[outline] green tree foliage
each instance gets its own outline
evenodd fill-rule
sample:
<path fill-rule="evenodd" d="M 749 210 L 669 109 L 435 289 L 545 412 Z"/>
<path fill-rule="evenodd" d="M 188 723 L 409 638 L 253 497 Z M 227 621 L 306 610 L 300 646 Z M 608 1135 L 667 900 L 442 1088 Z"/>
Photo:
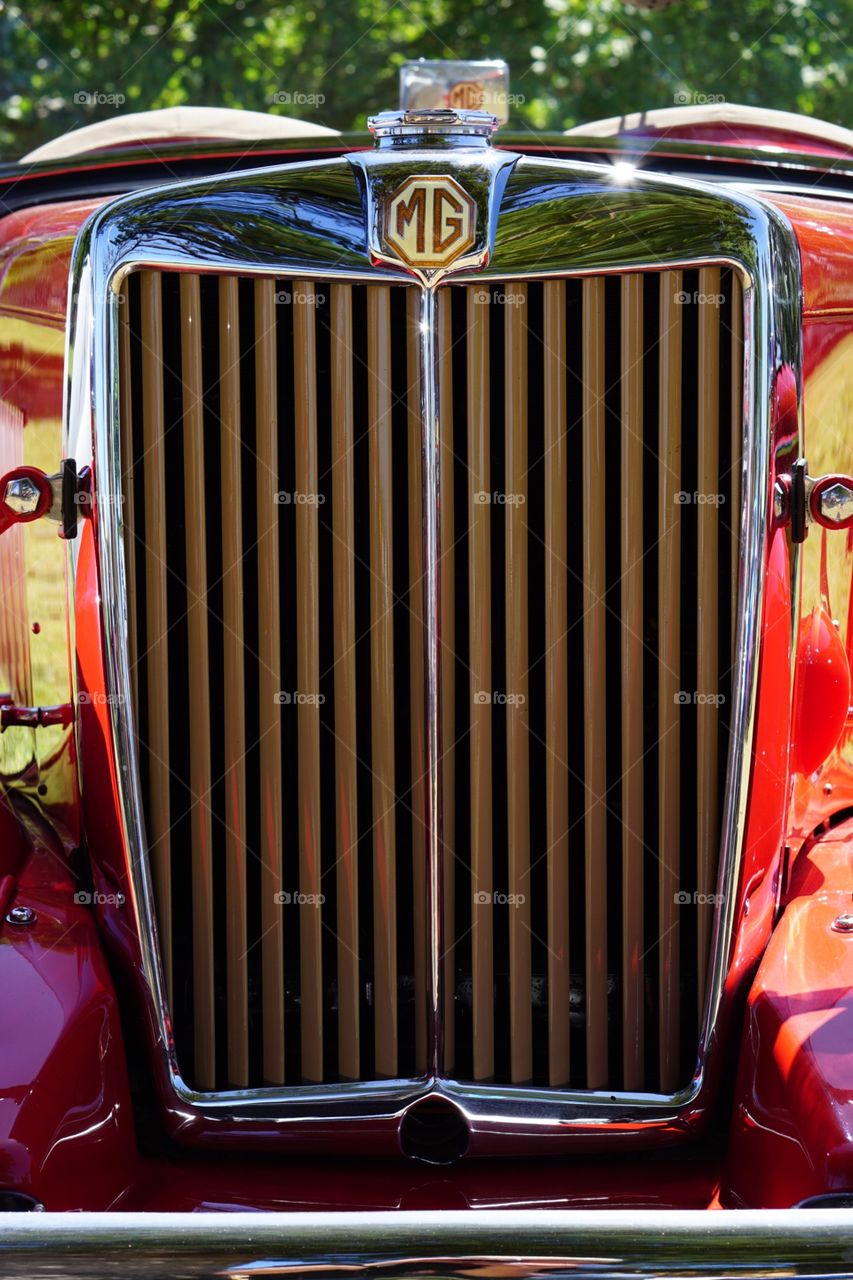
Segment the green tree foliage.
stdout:
<path fill-rule="evenodd" d="M 344 129 L 361 128 L 368 113 L 397 103 L 397 67 L 407 58 L 505 57 L 511 66 L 515 126 L 535 131 L 561 129 L 602 116 L 687 102 L 727 100 L 802 112 L 853 126 L 853 0 L 686 0 L 652 13 L 623 0 L 326 0 L 30 0 L 26 3 L 0 3 L 0 148 L 7 157 L 17 156 L 53 136 L 116 113 L 185 103 L 239 107 L 297 115 Z"/>

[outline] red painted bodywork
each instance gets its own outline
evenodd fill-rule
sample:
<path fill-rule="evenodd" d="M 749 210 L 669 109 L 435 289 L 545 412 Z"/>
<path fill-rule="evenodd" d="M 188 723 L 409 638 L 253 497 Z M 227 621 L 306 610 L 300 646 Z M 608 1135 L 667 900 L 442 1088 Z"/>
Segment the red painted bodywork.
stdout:
<path fill-rule="evenodd" d="M 91 908 L 74 899 L 79 890 L 60 845 L 42 823 L 30 819 L 13 888 L 3 909 L 26 906 L 37 913 L 34 925 L 20 928 L 6 923 L 0 933 L 0 1135 L 0 1186 L 29 1194 L 57 1209 L 107 1209 L 116 1195 L 116 1187 L 131 1178 L 137 1161 L 133 1118 L 116 996 Z"/>
<path fill-rule="evenodd" d="M 731 1203 L 781 1207 L 824 1192 L 849 1190 L 853 1182 L 853 933 L 838 933 L 832 926 L 839 915 L 853 910 L 853 823 L 847 822 L 804 848 L 795 864 L 784 913 L 769 943 L 750 995 L 737 1085 L 730 1150 L 724 1183 Z"/>
<path fill-rule="evenodd" d="M 801 624 L 796 657 L 796 678 L 792 743 L 792 768 L 800 775 L 810 776 L 826 761 L 836 746 L 844 728 L 850 704 L 850 674 L 845 646 L 825 608 L 817 606 Z M 815 708 L 820 708 L 820 714 L 815 714 Z"/>
<path fill-rule="evenodd" d="M 70 738 L 11 808 L 0 805 L 0 906 L 31 905 L 39 920 L 25 931 L 0 922 L 0 1188 L 27 1191 L 54 1208 L 437 1208 L 500 1206 L 712 1207 L 721 1204 L 790 1205 L 807 1195 L 853 1186 L 853 1029 L 853 939 L 830 932 L 831 919 L 852 902 L 853 828 L 846 826 L 815 840 L 814 831 L 853 802 L 853 721 L 846 716 L 853 635 L 853 537 L 813 530 L 802 549 L 801 598 L 792 600 L 792 548 L 785 528 L 773 531 L 768 543 L 752 776 L 728 987 L 733 992 L 752 984 L 742 1036 L 733 1114 L 725 1106 L 700 1143 L 679 1153 L 521 1161 L 473 1161 L 439 1172 L 371 1155 L 369 1136 L 354 1135 L 354 1158 L 333 1160 L 181 1153 L 163 1137 L 163 1101 L 139 1093 L 146 1110 L 146 1153 L 138 1148 L 115 981 L 132 1041 L 155 1049 L 156 1028 L 136 1025 L 136 993 L 142 977 L 126 882 L 105 692 L 95 526 L 86 520 L 80 525 L 73 636 L 79 689 L 90 695 L 79 707 L 79 761 Z M 38 206 L 0 220 L 0 460 L 18 464 L 28 421 L 59 433 L 64 369 L 55 335 L 64 332 L 69 258 L 75 233 L 100 200 Z M 793 224 L 802 252 L 805 450 L 812 474 L 853 471 L 853 434 L 831 419 L 832 392 L 853 411 L 853 382 L 841 358 L 853 336 L 853 207 L 840 201 L 768 195 Z M 785 368 L 777 374 L 773 467 L 796 438 L 797 377 Z M 0 629 L 0 659 L 13 670 L 26 626 Z M 75 901 L 84 864 L 91 869 L 93 905 Z M 791 644 L 792 609 L 801 621 L 796 645 Z M 57 538 L 57 581 L 61 580 L 63 547 Z M 77 850 L 83 832 L 90 861 Z"/>

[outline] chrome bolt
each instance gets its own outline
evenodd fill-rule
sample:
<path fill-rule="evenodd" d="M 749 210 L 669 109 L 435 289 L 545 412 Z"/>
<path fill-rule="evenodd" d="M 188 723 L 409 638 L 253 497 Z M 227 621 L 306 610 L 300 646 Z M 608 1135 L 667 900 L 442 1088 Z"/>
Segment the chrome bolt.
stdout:
<path fill-rule="evenodd" d="M 853 934 L 853 913 L 843 913 L 838 916 L 833 923 L 832 929 L 837 932 L 847 934 Z"/>
<path fill-rule="evenodd" d="M 6 921 L 8 924 L 20 927 L 30 926 L 36 923 L 37 919 L 37 914 L 32 908 L 25 906 L 15 906 L 6 914 Z"/>
<path fill-rule="evenodd" d="M 41 497 L 41 492 L 34 482 L 27 477 L 20 477 L 11 480 L 7 483 L 4 496 L 5 505 L 11 510 L 20 515 L 32 514 L 37 510 Z"/>
<path fill-rule="evenodd" d="M 853 514 L 853 489 L 848 485 L 840 482 L 831 485 L 819 493 L 819 507 L 821 516 L 826 520 L 836 524 L 851 518 Z"/>
<path fill-rule="evenodd" d="M 828 782 L 823 785 L 823 793 L 827 796 L 831 795 L 833 791 L 833 787 L 831 783 Z"/>

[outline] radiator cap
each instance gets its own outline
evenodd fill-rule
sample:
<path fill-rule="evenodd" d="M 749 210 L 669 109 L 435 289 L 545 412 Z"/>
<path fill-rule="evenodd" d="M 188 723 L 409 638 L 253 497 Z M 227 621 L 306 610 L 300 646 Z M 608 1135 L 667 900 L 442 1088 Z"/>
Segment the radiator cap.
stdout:
<path fill-rule="evenodd" d="M 368 126 L 380 147 L 399 147 L 423 145 L 423 140 L 428 138 L 430 146 L 469 147 L 487 147 L 498 124 L 497 117 L 485 111 L 463 110 L 444 108 L 422 108 L 418 109 L 384 111 L 368 120 Z"/>

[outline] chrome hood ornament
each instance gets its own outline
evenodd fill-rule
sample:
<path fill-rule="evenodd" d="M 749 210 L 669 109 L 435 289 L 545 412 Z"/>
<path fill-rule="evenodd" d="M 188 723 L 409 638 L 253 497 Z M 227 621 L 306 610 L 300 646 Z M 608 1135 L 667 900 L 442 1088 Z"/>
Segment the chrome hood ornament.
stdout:
<path fill-rule="evenodd" d="M 377 151 L 348 157 L 364 182 L 368 245 L 372 261 L 400 268 L 431 287 L 450 271 L 477 270 L 487 265 L 493 244 L 498 202 L 517 155 L 493 150 L 490 139 L 499 121 L 487 112 L 433 108 L 384 112 L 368 121 L 377 143 Z"/>

